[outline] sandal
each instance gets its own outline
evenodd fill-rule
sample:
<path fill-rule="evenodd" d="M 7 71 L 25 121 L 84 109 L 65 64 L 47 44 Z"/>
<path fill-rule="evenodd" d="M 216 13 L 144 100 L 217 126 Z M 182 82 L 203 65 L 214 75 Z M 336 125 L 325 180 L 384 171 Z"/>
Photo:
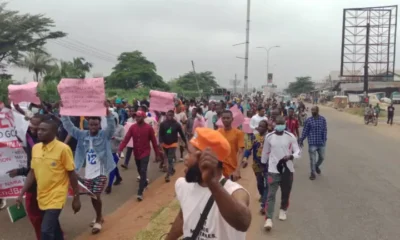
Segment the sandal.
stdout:
<path fill-rule="evenodd" d="M 101 231 L 102 227 L 101 223 L 94 223 L 92 230 L 92 234 L 97 234 Z"/>

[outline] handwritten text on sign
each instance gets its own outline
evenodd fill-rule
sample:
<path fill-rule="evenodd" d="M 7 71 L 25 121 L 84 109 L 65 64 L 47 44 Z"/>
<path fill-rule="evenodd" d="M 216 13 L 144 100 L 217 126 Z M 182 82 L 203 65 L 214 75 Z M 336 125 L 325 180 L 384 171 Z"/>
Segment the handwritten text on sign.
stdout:
<path fill-rule="evenodd" d="M 14 123 L 13 115 L 11 110 L 3 108 L 0 113 L 0 198 L 14 198 L 19 196 L 21 190 L 24 184 L 24 178 L 22 177 L 10 178 L 6 172 L 13 169 L 24 167 L 26 167 L 27 163 L 27 157 L 21 145 L 17 139 L 16 134 L 16 127 Z"/>
<path fill-rule="evenodd" d="M 62 106 L 60 109 L 60 114 L 67 116 L 106 116 L 106 109 L 104 105 L 105 97 L 105 93 L 104 78 L 93 78 L 91 79 L 62 79 L 59 84 L 57 88 L 62 102 Z"/>

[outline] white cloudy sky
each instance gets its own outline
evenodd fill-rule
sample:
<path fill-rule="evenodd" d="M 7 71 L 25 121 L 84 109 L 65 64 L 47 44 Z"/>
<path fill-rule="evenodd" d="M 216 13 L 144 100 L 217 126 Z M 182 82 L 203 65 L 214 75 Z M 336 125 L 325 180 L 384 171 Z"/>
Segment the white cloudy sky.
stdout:
<path fill-rule="evenodd" d="M 241 80 L 244 74 L 244 61 L 235 57 L 244 57 L 244 45 L 232 47 L 233 44 L 245 42 L 246 0 L 70 0 L 66 1 L 56 0 L 10 0 L 8 8 L 27 13 L 42 13 L 56 21 L 57 29 L 67 32 L 68 36 L 63 43 L 49 43 L 47 48 L 55 58 L 68 60 L 81 55 L 94 64 L 93 73 L 109 74 L 116 61 L 113 55 L 119 55 L 122 51 L 141 50 L 147 58 L 155 63 L 161 76 L 167 81 L 191 70 L 191 60 L 195 60 L 197 71 L 212 71 L 221 85 L 229 87 L 229 80 L 234 78 L 235 72 Z M 274 81 L 279 87 L 283 87 L 296 76 L 309 75 L 316 81 L 320 81 L 332 71 L 340 69 L 341 32 L 343 8 L 360 7 L 368 7 L 399 4 L 399 0 L 252 0 L 251 13 L 250 53 L 249 70 L 249 87 L 259 86 L 265 83 L 266 67 L 266 51 L 255 47 L 280 45 L 281 48 L 271 50 L 270 59 L 270 72 L 274 72 Z M 13 68 L 9 71 L 14 74 L 15 79 L 29 81 L 33 75 L 23 70 Z M 105 59 L 98 56 L 99 51 L 87 49 L 87 45 L 111 54 Z M 76 46 L 85 49 L 92 54 L 76 51 Z"/>

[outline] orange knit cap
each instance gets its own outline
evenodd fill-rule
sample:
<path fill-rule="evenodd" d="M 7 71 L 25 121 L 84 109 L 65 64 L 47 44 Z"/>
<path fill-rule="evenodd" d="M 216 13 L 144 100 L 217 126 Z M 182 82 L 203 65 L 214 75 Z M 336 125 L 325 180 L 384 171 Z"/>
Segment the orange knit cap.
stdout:
<path fill-rule="evenodd" d="M 217 155 L 218 159 L 222 162 L 224 162 L 230 154 L 231 150 L 230 144 L 220 132 L 207 128 L 196 128 L 196 131 L 193 137 L 190 141 L 191 144 L 195 147 L 202 151 L 203 150 L 208 147 L 210 147 L 213 152 Z"/>

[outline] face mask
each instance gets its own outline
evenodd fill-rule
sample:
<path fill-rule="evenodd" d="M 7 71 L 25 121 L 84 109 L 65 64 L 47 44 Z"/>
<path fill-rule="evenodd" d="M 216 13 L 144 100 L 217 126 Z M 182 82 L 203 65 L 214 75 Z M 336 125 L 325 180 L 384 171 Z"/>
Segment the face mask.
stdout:
<path fill-rule="evenodd" d="M 286 128 L 286 125 L 284 124 L 282 125 L 276 125 L 275 127 L 275 131 L 279 132 L 283 132 Z"/>
<path fill-rule="evenodd" d="M 189 167 L 185 176 L 186 181 L 189 183 L 201 183 L 202 178 L 201 177 L 202 175 L 198 164 L 197 164 L 193 166 Z"/>

